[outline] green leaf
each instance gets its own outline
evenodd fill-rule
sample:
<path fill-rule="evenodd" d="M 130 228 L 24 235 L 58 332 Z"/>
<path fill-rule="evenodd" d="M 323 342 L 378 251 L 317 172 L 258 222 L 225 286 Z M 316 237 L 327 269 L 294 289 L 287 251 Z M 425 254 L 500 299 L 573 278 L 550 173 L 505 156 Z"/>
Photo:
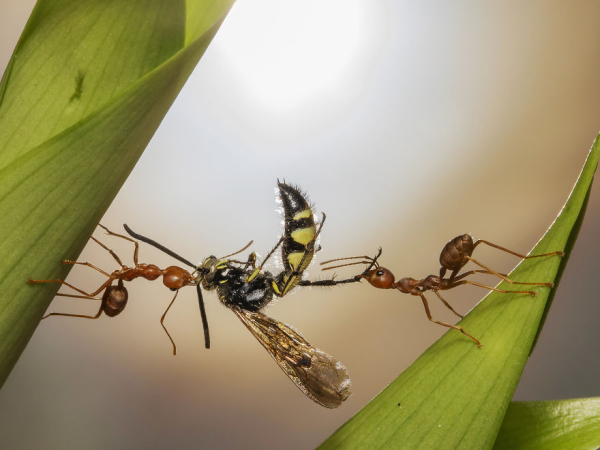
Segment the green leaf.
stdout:
<path fill-rule="evenodd" d="M 56 262 L 76 258 L 138 159 L 232 6 L 234 0 L 137 0 L 123 1 L 89 0 L 78 2 L 67 0 L 40 0 L 36 6 L 18 43 L 0 86 L 0 256 L 0 387 L 4 382 L 58 289 L 57 283 L 33 286 L 26 283 L 27 278 L 65 278 L 69 268 Z"/>
<path fill-rule="evenodd" d="M 543 450 L 584 450 L 600 448 L 600 398 L 579 399 L 551 401 L 511 402 L 499 432 L 494 448 L 496 450 L 525 448 Z"/>
<path fill-rule="evenodd" d="M 438 449 L 453 448 L 492 448 L 511 398 L 540 328 L 546 309 L 556 289 L 536 288 L 539 294 L 535 297 L 521 294 L 504 294 L 491 292 L 459 323 L 470 333 L 481 340 L 483 347 L 479 348 L 469 339 L 455 330 L 450 330 L 424 353 L 404 372 L 375 398 L 322 444 L 321 449 L 344 448 L 433 448 Z M 564 268 L 582 222 L 590 188 L 600 152 L 599 138 L 596 138 L 579 179 L 561 213 L 531 253 L 539 254 L 562 250 L 566 251 L 566 257 L 553 256 L 522 261 L 510 275 L 510 279 L 528 282 L 549 282 L 556 280 Z M 510 214 L 499 213 L 498 220 L 514 221 Z M 508 290 L 516 288 L 503 281 L 498 288 Z"/>

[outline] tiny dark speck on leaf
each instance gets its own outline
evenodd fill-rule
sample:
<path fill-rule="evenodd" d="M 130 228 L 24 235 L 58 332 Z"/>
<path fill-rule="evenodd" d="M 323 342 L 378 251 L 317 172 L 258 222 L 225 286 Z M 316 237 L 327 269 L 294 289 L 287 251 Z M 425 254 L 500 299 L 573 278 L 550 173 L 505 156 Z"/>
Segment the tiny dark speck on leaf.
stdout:
<path fill-rule="evenodd" d="M 85 73 L 83 71 L 79 70 L 77 76 L 75 76 L 75 90 L 69 101 L 70 103 L 76 100 L 80 99 L 83 92 L 83 85 L 85 77 Z"/>

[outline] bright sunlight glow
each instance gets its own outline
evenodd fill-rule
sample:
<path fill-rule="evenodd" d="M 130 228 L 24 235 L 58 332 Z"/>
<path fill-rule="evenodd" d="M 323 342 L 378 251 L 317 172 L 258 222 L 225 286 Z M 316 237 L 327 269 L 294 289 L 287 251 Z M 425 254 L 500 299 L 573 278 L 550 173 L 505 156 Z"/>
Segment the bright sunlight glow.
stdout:
<path fill-rule="evenodd" d="M 306 101 L 325 93 L 329 96 L 342 87 L 344 78 L 358 54 L 361 25 L 361 13 L 358 0 L 243 0 L 235 5 L 217 36 L 221 48 L 246 91 L 256 97 L 255 101 L 270 109 L 278 111 L 294 108 Z"/>

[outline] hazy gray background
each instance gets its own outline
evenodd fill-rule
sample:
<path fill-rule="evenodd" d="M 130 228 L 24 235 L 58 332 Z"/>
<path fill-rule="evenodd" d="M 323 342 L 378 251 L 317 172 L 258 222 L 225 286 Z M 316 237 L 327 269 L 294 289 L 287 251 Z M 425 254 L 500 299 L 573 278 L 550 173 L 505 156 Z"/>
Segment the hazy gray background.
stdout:
<path fill-rule="evenodd" d="M 337 0 L 304 1 L 244 0 L 235 6 L 102 222 L 117 232 L 123 222 L 198 262 L 209 254 L 225 255 L 254 238 L 253 249 L 264 256 L 282 231 L 273 191 L 278 177 L 300 185 L 328 218 L 322 234 L 320 260 L 375 251 L 380 244 L 385 249 L 382 262 L 400 276 L 423 277 L 438 270 L 438 254 L 447 240 L 466 232 L 525 253 L 543 234 L 563 205 L 600 127 L 600 34 L 598 1 L 509 1 L 494 5 L 471 2 L 420 2 Z M 0 436 L 6 448 L 308 448 L 316 446 L 376 395 L 446 330 L 428 322 L 418 299 L 361 285 L 329 290 L 300 290 L 268 309 L 268 315 L 297 327 L 309 341 L 344 362 L 352 377 L 354 395 L 338 410 L 325 410 L 302 396 L 240 322 L 209 293 L 206 298 L 214 348 L 205 351 L 194 289 L 183 290 L 166 322 L 180 350 L 176 358 L 158 321 L 173 294 L 158 282 L 137 281 L 129 285 L 130 304 L 119 318 L 90 321 L 55 317 L 42 323 L 0 394 Z M 600 192 L 594 187 L 588 213 L 537 349 L 527 366 L 515 397 L 523 400 L 600 396 L 599 338 L 597 294 Z M 34 2 L 0 0 L 0 68 L 5 67 Z M 468 311 L 486 292 L 471 286 L 448 293 L 447 297 L 459 311 Z M 90 291 L 103 280 L 87 268 L 75 268 L 68 280 Z M 50 308 L 55 311 L 95 312 L 96 303 L 60 298 Z M 508 270 L 518 261 L 483 248 L 477 257 L 500 270 Z M 115 263 L 92 242 L 80 257 L 111 271 Z M 166 266 L 172 260 L 144 246 L 140 259 Z M 129 262 L 132 246 L 96 233 Z M 444 308 L 432 301 L 437 318 L 455 320 Z M 324 276 L 313 265 L 310 278 Z"/>

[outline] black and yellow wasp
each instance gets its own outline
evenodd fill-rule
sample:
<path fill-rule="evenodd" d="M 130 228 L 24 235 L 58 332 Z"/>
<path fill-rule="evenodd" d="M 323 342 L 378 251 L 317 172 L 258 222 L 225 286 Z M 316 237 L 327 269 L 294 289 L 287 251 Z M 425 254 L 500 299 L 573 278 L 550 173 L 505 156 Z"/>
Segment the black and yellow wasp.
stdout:
<path fill-rule="evenodd" d="M 327 286 L 355 282 L 357 279 L 311 281 L 303 279 L 304 272 L 311 262 L 317 249 L 316 243 L 325 219 L 325 213 L 317 229 L 313 210 L 306 197 L 298 188 L 284 182 L 278 182 L 279 197 L 283 208 L 285 226 L 283 235 L 258 267 L 255 253 L 251 253 L 247 261 L 240 261 L 209 256 L 199 265 L 195 265 L 157 242 L 135 232 L 125 224 L 125 229 L 132 237 L 155 247 L 194 269 L 192 275 L 197 289 L 205 336 L 206 348 L 210 347 L 208 327 L 201 288 L 216 292 L 222 304 L 230 308 L 275 360 L 279 366 L 301 391 L 318 404 L 330 408 L 336 408 L 350 396 L 350 380 L 347 370 L 342 363 L 310 344 L 293 328 L 259 312 L 276 297 L 283 297 L 297 286 Z M 279 247 L 281 249 L 282 271 L 276 275 L 262 269 L 264 265 Z"/>

